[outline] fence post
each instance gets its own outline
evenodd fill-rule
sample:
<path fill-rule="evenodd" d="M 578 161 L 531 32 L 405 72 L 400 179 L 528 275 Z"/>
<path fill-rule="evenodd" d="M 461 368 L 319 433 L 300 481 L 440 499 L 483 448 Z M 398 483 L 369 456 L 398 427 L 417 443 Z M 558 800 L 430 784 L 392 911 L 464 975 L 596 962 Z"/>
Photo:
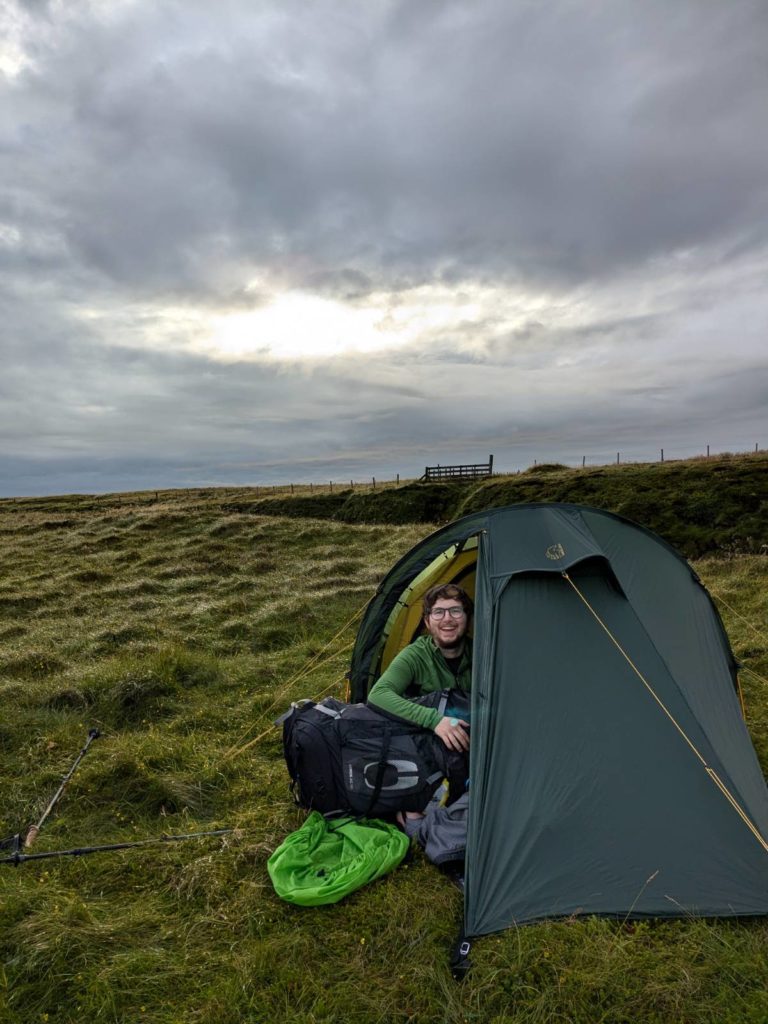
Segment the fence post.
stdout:
<path fill-rule="evenodd" d="M 711 445 L 707 444 L 706 449 L 706 455 L 708 459 L 710 456 L 710 446 Z"/>
<path fill-rule="evenodd" d="M 585 464 L 586 458 L 584 455 L 582 458 L 582 468 L 585 468 Z"/>
<path fill-rule="evenodd" d="M 376 486 L 376 481 L 375 477 L 372 478 L 373 490 L 375 490 Z"/>
<path fill-rule="evenodd" d="M 755 443 L 755 453 L 758 453 L 758 443 Z"/>
<path fill-rule="evenodd" d="M 660 460 L 663 464 L 664 460 L 664 450 L 662 447 L 660 450 L 661 458 Z"/>
<path fill-rule="evenodd" d="M 331 481 L 329 483 L 330 491 L 331 495 L 333 492 L 333 482 Z"/>
<path fill-rule="evenodd" d="M 295 484 L 291 483 L 290 488 L 291 495 L 295 494 L 294 493 L 294 485 Z"/>
<path fill-rule="evenodd" d="M 310 486 L 309 484 L 310 490 L 310 494 L 312 494 L 313 490 L 313 485 L 310 481 Z"/>
<path fill-rule="evenodd" d="M 620 454 L 621 453 L 617 452 L 617 456 L 616 463 L 617 465 L 620 464 Z"/>
<path fill-rule="evenodd" d="M 399 486 L 400 481 L 400 477 L 399 473 L 397 473 L 396 480 L 396 485 Z"/>
<path fill-rule="evenodd" d="M 493 466 L 494 458 L 493 454 L 489 454 L 489 475 L 492 476 L 493 474 Z"/>
<path fill-rule="evenodd" d="M 353 480 L 350 480 L 350 489 L 354 490 L 354 487 Z"/>

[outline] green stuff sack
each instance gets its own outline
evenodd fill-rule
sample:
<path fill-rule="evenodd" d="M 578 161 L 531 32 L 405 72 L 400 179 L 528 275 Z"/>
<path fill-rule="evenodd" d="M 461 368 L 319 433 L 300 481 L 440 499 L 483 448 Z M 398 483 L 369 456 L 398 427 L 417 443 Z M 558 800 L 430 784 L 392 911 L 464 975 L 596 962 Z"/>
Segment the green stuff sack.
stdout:
<path fill-rule="evenodd" d="M 410 844 L 409 838 L 392 825 L 379 820 L 360 821 L 350 818 L 327 821 L 318 811 L 313 811 L 299 830 L 288 836 L 268 860 L 267 868 L 276 892 L 283 900 L 302 906 L 314 906 L 334 903 L 369 882 L 387 873 L 403 859 Z"/>

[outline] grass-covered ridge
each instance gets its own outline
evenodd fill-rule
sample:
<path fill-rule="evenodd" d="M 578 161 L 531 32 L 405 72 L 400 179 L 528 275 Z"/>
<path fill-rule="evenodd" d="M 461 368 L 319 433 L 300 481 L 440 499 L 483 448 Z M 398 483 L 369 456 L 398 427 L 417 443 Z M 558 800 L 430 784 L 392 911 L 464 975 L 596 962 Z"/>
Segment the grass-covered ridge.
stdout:
<path fill-rule="evenodd" d="M 626 926 L 604 921 L 550 922 L 478 941 L 473 953 L 474 969 L 462 987 L 448 976 L 447 953 L 459 920 L 461 897 L 418 853 L 410 864 L 337 906 L 306 911 L 279 903 L 264 870 L 267 856 L 304 817 L 290 802 L 278 733 L 270 732 L 243 756 L 226 758 L 236 741 L 260 734 L 291 699 L 341 690 L 355 627 L 342 628 L 365 603 L 389 565 L 431 529 L 423 524 L 393 526 L 251 514 L 251 494 L 193 493 L 0 502 L 0 685 L 3 713 L 0 723 L 0 836 L 9 835 L 37 818 L 93 726 L 103 729 L 35 847 L 37 851 L 236 825 L 238 837 L 0 869 L 0 1020 L 129 1022 L 352 1021 L 701 1022 L 768 1020 L 767 923 L 690 921 Z M 768 650 L 765 633 L 768 558 L 730 551 L 729 557 L 699 559 L 694 566 L 716 595 L 737 656 L 754 674 L 742 673 L 748 720 L 764 770 L 768 768 L 768 684 Z M 473 493 L 504 485 L 501 479 L 476 488 Z M 319 654 L 312 672 L 298 675 Z"/>
<path fill-rule="evenodd" d="M 768 549 L 768 455 L 762 452 L 751 455 L 657 463 L 577 469 L 556 465 L 533 467 L 523 473 L 496 477 L 482 482 L 409 484 L 396 488 L 334 492 L 304 496 L 283 495 L 276 498 L 239 499 L 229 503 L 230 509 L 255 513 L 323 517 L 351 523 L 384 523 L 443 522 L 490 507 L 527 502 L 559 502 L 589 505 L 623 515 L 658 533 L 690 558 L 716 551 L 757 552 Z"/>

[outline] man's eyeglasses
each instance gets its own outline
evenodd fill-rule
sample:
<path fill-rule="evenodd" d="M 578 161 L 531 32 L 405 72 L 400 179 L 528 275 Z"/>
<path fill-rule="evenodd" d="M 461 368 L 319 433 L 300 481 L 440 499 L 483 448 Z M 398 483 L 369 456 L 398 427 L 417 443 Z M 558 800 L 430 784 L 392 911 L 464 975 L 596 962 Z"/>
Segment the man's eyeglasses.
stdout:
<path fill-rule="evenodd" d="M 463 606 L 453 606 L 448 608 L 442 607 L 436 607 L 431 610 L 430 616 L 438 620 L 442 619 L 447 612 L 452 619 L 460 619 L 465 613 Z"/>

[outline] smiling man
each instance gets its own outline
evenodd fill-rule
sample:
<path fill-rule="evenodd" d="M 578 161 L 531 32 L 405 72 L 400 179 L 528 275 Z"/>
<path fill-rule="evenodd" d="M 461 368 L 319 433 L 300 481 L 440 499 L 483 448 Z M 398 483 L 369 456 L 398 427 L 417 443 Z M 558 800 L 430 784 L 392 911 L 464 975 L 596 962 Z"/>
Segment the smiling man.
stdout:
<path fill-rule="evenodd" d="M 386 712 L 433 730 L 447 747 L 459 751 L 469 749 L 468 723 L 464 720 L 440 715 L 436 709 L 422 706 L 409 699 L 435 691 L 457 687 L 469 690 L 471 685 L 472 642 L 467 633 L 473 609 L 472 601 L 462 588 L 452 584 L 435 586 L 425 594 L 423 604 L 425 633 L 396 656 L 369 693 L 368 702 Z"/>

